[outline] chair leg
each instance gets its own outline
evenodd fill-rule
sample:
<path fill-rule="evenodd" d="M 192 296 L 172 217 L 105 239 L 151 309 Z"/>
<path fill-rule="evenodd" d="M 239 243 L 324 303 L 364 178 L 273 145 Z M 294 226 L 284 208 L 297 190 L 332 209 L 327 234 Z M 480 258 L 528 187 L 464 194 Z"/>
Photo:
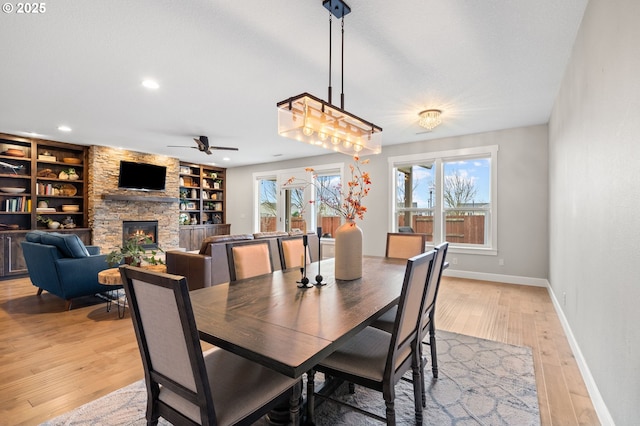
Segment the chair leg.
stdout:
<path fill-rule="evenodd" d="M 71 308 L 72 300 L 70 299 L 65 301 L 65 310 L 69 311 Z"/>
<path fill-rule="evenodd" d="M 431 357 L 432 369 L 433 377 L 437 379 L 438 377 L 438 365 L 437 360 L 436 341 L 435 330 L 431 330 L 430 333 L 430 341 L 429 346 L 430 344 Z"/>
<path fill-rule="evenodd" d="M 412 377 L 414 396 L 414 403 L 416 423 L 418 426 L 422 425 L 423 419 L 423 406 L 426 406 L 426 399 L 424 402 L 420 400 L 426 398 L 422 384 L 423 382 L 422 376 L 424 375 L 420 344 L 416 350 L 417 354 L 414 360 L 414 364 L 412 367 Z"/>
<path fill-rule="evenodd" d="M 394 396 L 392 396 L 389 401 L 385 399 L 386 411 L 386 421 L 388 426 L 395 426 L 396 424 L 395 409 Z"/>
<path fill-rule="evenodd" d="M 39 296 L 42 294 L 43 290 L 42 288 L 38 288 L 37 293 L 38 297 Z"/>

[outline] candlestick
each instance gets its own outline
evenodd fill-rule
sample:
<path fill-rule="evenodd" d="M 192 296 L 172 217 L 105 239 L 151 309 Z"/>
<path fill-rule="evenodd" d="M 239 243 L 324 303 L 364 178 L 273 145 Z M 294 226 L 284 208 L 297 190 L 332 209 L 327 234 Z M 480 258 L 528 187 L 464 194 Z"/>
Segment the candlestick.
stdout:
<path fill-rule="evenodd" d="M 318 273 L 315 278 L 316 282 L 313 284 L 320 286 L 326 285 L 326 283 L 323 283 L 323 277 L 320 273 L 320 265 L 322 257 L 321 252 L 321 245 L 322 227 L 317 227 L 318 245 Z"/>

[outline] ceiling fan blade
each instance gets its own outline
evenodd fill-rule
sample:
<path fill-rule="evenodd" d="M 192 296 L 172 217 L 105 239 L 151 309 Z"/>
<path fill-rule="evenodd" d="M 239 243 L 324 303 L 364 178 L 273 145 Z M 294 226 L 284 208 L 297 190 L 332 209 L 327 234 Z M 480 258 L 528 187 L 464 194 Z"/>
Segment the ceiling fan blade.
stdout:
<path fill-rule="evenodd" d="M 222 150 L 228 150 L 237 151 L 240 149 L 233 147 L 228 147 L 214 146 L 210 146 L 209 149 Z"/>
<path fill-rule="evenodd" d="M 182 147 L 193 148 L 192 146 L 176 145 L 167 145 L 167 147 Z"/>

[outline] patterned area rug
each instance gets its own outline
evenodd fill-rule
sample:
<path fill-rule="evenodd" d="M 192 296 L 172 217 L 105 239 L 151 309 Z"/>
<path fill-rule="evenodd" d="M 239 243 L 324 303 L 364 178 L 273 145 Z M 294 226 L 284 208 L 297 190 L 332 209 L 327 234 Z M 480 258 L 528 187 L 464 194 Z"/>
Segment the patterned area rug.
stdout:
<path fill-rule="evenodd" d="M 427 379 L 427 406 L 423 411 L 425 425 L 539 425 L 540 421 L 531 349 L 438 330 L 438 349 L 439 379 L 432 379 L 430 365 L 426 367 Z M 70 412 L 46 422 L 42 425 L 145 425 L 146 390 L 143 381 L 139 381 Z M 328 400 L 316 409 L 316 425 L 378 425 L 382 423 Z M 356 394 L 349 394 L 345 384 L 335 392 L 334 397 L 384 417 L 384 402 L 380 393 L 356 386 Z M 412 385 L 401 380 L 396 386 L 396 409 L 397 423 L 401 425 L 415 424 Z M 159 425 L 170 425 L 164 419 L 160 419 Z M 265 420 L 258 424 L 267 424 Z"/>

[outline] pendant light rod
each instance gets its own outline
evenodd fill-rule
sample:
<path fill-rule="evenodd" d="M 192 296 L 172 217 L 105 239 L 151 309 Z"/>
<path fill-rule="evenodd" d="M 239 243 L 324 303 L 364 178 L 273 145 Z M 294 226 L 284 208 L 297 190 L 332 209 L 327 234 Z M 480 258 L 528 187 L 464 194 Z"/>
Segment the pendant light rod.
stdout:
<path fill-rule="evenodd" d="M 341 21 L 341 109 L 344 109 L 344 14 Z"/>
<path fill-rule="evenodd" d="M 328 103 L 331 104 L 332 102 L 332 85 L 331 81 L 332 73 L 332 14 L 330 10 L 329 21 L 329 74 L 328 97 Z"/>

